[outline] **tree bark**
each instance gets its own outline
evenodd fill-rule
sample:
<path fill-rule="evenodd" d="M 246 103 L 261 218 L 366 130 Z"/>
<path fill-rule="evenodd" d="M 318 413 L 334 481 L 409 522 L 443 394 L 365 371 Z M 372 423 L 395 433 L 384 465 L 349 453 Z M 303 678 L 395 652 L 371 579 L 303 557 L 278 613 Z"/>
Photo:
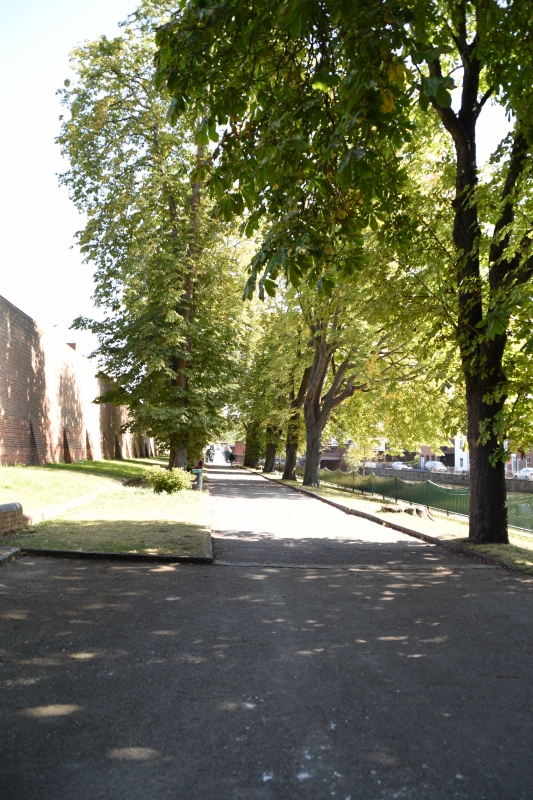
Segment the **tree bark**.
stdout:
<path fill-rule="evenodd" d="M 252 421 L 246 427 L 245 456 L 243 465 L 254 469 L 258 466 L 258 461 L 262 454 L 261 429 L 259 423 Z"/>
<path fill-rule="evenodd" d="M 318 487 L 320 486 L 320 463 L 322 452 L 322 436 L 323 428 L 319 423 L 314 425 L 306 426 L 307 441 L 306 446 L 306 459 L 303 485 Z"/>
<path fill-rule="evenodd" d="M 292 385 L 289 398 L 291 412 L 288 423 L 285 453 L 286 453 L 285 465 L 282 480 L 296 480 L 297 450 L 298 452 L 300 425 L 300 415 L 309 383 L 311 371 L 311 367 L 307 367 L 303 373 L 298 392 L 295 396 L 294 387 L 294 382 Z"/>
<path fill-rule="evenodd" d="M 175 449 L 170 449 L 169 462 L 169 468 L 179 468 L 186 469 L 187 463 L 187 447 L 182 446 Z"/>
<path fill-rule="evenodd" d="M 263 471 L 267 473 L 273 473 L 275 466 L 275 458 L 277 449 L 277 445 L 273 442 L 269 442 L 266 446 L 266 450 L 265 463 Z"/>
<path fill-rule="evenodd" d="M 317 326 L 313 333 L 314 356 L 307 390 L 303 406 L 307 440 L 306 451 L 306 460 L 303 485 L 320 487 L 319 475 L 322 446 L 322 433 L 334 408 L 359 390 L 366 389 L 364 385 L 354 386 L 355 375 L 346 376 L 352 366 L 349 358 L 345 358 L 336 370 L 330 387 L 326 393 L 322 395 L 327 375 L 337 346 L 327 342 L 327 331 L 321 326 Z"/>
<path fill-rule="evenodd" d="M 467 383 L 468 440 L 470 455 L 470 521 L 469 538 L 476 543 L 508 543 L 507 523 L 507 504 L 505 474 L 505 465 L 498 457 L 501 446 L 491 430 L 490 421 L 503 406 L 503 401 L 488 406 L 483 400 L 490 388 L 487 384 L 492 382 L 469 377 Z M 486 428 L 489 432 L 487 440 L 482 443 L 478 441 L 479 431 Z M 495 464 L 491 464 L 491 459 L 495 460 Z"/>
<path fill-rule="evenodd" d="M 282 480 L 296 480 L 297 453 L 299 444 L 300 420 L 300 409 L 296 409 L 290 416 L 288 425 L 285 452 L 285 465 Z"/>

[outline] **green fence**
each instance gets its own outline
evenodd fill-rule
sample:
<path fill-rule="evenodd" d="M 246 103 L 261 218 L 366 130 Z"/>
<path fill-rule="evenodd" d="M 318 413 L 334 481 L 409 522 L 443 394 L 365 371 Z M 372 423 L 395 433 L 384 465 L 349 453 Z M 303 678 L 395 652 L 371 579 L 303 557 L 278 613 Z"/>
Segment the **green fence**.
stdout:
<path fill-rule="evenodd" d="M 322 484 L 329 484 L 341 489 L 354 492 L 363 492 L 425 506 L 461 515 L 469 516 L 470 489 L 448 488 L 436 484 L 430 480 L 414 482 L 405 481 L 398 476 L 380 478 L 374 474 L 362 475 L 353 472 L 333 471 L 320 469 L 320 480 Z M 533 532 L 533 495 L 531 500 L 520 497 L 514 498 L 508 497 L 508 520 L 510 526 Z M 296 475 L 303 478 L 304 467 L 297 466 Z"/>

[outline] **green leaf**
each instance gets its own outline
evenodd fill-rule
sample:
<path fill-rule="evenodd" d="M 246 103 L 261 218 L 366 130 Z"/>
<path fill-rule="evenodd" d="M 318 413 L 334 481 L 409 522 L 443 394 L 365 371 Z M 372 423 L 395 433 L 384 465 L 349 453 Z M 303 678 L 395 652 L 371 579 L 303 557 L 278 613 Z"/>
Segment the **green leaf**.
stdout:
<path fill-rule="evenodd" d="M 443 108 L 447 108 L 451 107 L 452 102 L 452 98 L 450 94 L 447 90 L 442 83 L 439 83 L 435 95 L 436 102 Z"/>
<path fill-rule="evenodd" d="M 421 91 L 420 90 L 419 97 L 419 104 L 421 108 L 423 111 L 427 111 L 430 102 L 429 98 L 426 94 Z"/>
<path fill-rule="evenodd" d="M 330 87 L 322 80 L 315 80 L 312 84 L 312 88 L 318 91 L 324 92 L 328 92 Z"/>

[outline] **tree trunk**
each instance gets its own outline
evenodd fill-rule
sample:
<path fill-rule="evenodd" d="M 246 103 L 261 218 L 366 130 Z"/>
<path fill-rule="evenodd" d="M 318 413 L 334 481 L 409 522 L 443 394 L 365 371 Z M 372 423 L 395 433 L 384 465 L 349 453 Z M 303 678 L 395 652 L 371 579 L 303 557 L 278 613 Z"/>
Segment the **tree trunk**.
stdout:
<path fill-rule="evenodd" d="M 189 225 L 190 235 L 187 250 L 189 262 L 189 269 L 184 280 L 184 295 L 180 305 L 176 310 L 185 320 L 187 332 L 185 354 L 171 357 L 171 365 L 176 374 L 172 382 L 180 391 L 177 403 L 185 407 L 188 403 L 189 389 L 187 373 L 192 351 L 192 341 L 190 335 L 190 324 L 194 316 L 193 312 L 196 272 L 196 263 L 198 256 L 198 221 L 200 209 L 202 184 L 197 180 L 192 186 L 192 192 Z M 179 467 L 185 469 L 187 462 L 187 446 L 171 447 L 169 462 L 169 467 Z M 177 214 L 177 209 L 174 197 L 170 193 L 168 199 L 169 209 L 173 230 L 173 237 L 178 239 Z M 203 146 L 197 146 L 196 162 L 197 168 L 202 161 L 204 150 Z"/>
<path fill-rule="evenodd" d="M 322 451 L 322 434 L 323 428 L 320 424 L 316 424 L 307 428 L 306 462 L 303 483 L 304 486 L 309 486 L 320 487 L 320 463 Z"/>
<path fill-rule="evenodd" d="M 296 479 L 297 454 L 298 442 L 294 443 L 287 440 L 285 452 L 286 454 L 286 458 L 282 480 L 286 480 L 295 481 Z"/>
<path fill-rule="evenodd" d="M 469 539 L 475 544 L 492 543 L 508 543 L 507 523 L 507 503 L 505 473 L 505 465 L 499 457 L 501 446 L 493 432 L 489 433 L 486 443 L 478 443 L 480 428 L 486 429 L 487 421 L 492 429 L 491 423 L 495 415 L 502 407 L 503 401 L 487 406 L 483 399 L 487 394 L 488 388 L 485 381 L 467 376 L 468 439 L 470 458 L 470 506 Z M 491 456 L 495 461 L 495 466 L 491 462 Z"/>
<path fill-rule="evenodd" d="M 282 480 L 296 480 L 297 453 L 299 442 L 300 411 L 298 408 L 291 416 L 289 420 L 287 432 L 286 447 L 285 451 L 286 455 L 285 465 Z"/>
<path fill-rule="evenodd" d="M 286 460 L 282 480 L 296 480 L 297 450 L 298 450 L 300 429 L 300 411 L 303 405 L 308 387 L 311 373 L 311 367 L 306 367 L 302 375 L 299 389 L 296 395 L 294 391 L 294 372 L 292 375 L 292 384 L 289 398 L 290 402 L 291 415 L 290 415 L 287 429 L 286 448 Z"/>
<path fill-rule="evenodd" d="M 254 469 L 257 467 L 258 463 L 258 458 L 252 457 L 250 457 L 245 454 L 243 466 L 251 468 Z"/>
<path fill-rule="evenodd" d="M 264 454 L 264 433 L 259 422 L 253 420 L 245 427 L 246 433 L 244 466 L 256 469 L 259 459 Z"/>
<path fill-rule="evenodd" d="M 335 344 L 328 343 L 326 334 L 322 326 L 318 326 L 314 333 L 314 354 L 308 386 L 303 406 L 307 440 L 306 451 L 306 461 L 303 485 L 320 487 L 319 473 L 322 448 L 322 434 L 334 408 L 345 400 L 352 396 L 356 390 L 365 388 L 354 386 L 355 375 L 347 377 L 347 373 L 353 367 L 348 357 L 336 369 L 330 388 L 322 395 L 326 379 L 335 349 Z"/>
<path fill-rule="evenodd" d="M 481 66 L 475 50 L 466 57 L 464 47 L 462 55 L 464 69 L 461 108 L 457 114 L 452 108 L 443 108 L 433 99 L 433 105 L 454 141 L 456 161 L 453 238 L 457 256 L 456 269 L 458 309 L 457 336 L 465 379 L 468 422 L 467 434 L 470 452 L 470 503 L 469 538 L 475 543 L 507 543 L 507 508 L 504 464 L 502 460 L 502 442 L 498 442 L 498 417 L 505 400 L 505 377 L 503 373 L 503 358 L 506 341 L 506 333 L 488 337 L 483 329 L 483 292 L 479 245 L 482 235 L 476 199 L 478 176 L 476 153 L 476 126 L 480 109 L 478 102 Z M 506 278 L 504 253 L 506 242 L 504 231 L 514 218 L 510 201 L 504 205 L 502 216 L 497 225 L 489 259 L 489 301 L 496 297 Z M 523 157 L 519 143 L 518 148 L 514 150 L 503 199 L 510 198 L 514 179 L 513 168 L 518 169 Z M 440 60 L 429 63 L 431 77 L 442 76 Z M 466 28 L 459 38 L 466 37 Z"/>
<path fill-rule="evenodd" d="M 274 472 L 275 466 L 275 459 L 277 448 L 276 443 L 270 442 L 266 446 L 266 452 L 265 463 L 263 471 L 267 473 L 271 473 Z"/>
<path fill-rule="evenodd" d="M 178 448 L 170 450 L 169 461 L 169 468 L 179 468 L 186 469 L 187 463 L 187 447 L 178 447 Z"/>

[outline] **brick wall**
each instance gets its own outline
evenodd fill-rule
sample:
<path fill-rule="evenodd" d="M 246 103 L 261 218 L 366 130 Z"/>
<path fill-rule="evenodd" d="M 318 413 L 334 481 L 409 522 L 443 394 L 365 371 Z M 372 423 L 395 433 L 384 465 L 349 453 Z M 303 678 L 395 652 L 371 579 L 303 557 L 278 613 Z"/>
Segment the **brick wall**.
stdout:
<path fill-rule="evenodd" d="M 154 455 L 153 442 L 147 438 L 120 433 L 120 427 L 127 419 L 125 408 L 108 405 L 94 405 L 93 400 L 102 394 L 106 387 L 95 376 L 95 365 L 52 334 L 41 329 L 36 322 L 0 296 L 0 465 L 19 463 L 30 464 L 43 464 L 48 462 Z"/>
<path fill-rule="evenodd" d="M 14 502 L 15 503 L 0 504 L 0 536 L 24 526 L 23 510 L 20 503 Z"/>

